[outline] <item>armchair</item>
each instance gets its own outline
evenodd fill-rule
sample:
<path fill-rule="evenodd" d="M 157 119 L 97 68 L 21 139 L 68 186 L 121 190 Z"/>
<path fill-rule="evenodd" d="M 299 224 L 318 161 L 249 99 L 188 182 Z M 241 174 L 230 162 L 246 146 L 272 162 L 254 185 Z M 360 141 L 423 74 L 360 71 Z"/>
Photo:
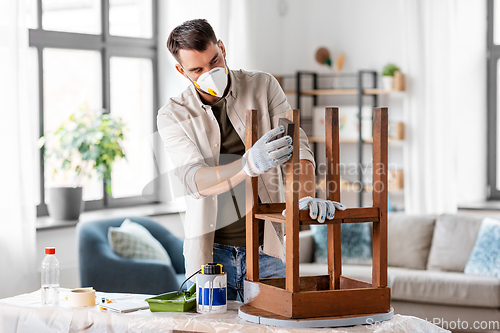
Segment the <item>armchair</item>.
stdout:
<path fill-rule="evenodd" d="M 159 294 L 177 290 L 184 279 L 185 270 L 183 252 L 183 242 L 159 224 L 145 217 L 130 217 L 131 220 L 142 225 L 163 245 L 170 257 L 172 262 L 171 266 L 156 260 L 132 259 L 124 258 L 114 253 L 108 241 L 108 227 L 119 227 L 126 218 L 113 218 L 89 222 L 79 222 L 76 229 L 78 244 L 81 286 L 91 286 L 98 291 L 113 292 L 151 294 Z"/>

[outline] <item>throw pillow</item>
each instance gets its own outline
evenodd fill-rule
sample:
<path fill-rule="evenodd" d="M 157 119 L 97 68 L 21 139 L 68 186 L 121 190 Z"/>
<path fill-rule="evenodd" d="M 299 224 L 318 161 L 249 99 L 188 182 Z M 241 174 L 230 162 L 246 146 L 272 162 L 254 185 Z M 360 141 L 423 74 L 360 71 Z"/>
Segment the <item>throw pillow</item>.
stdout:
<path fill-rule="evenodd" d="M 413 269 L 425 270 L 430 249 L 433 235 L 436 216 L 428 215 L 408 215 L 404 213 L 396 212 L 392 212 L 388 214 L 388 266 L 401 267 Z"/>
<path fill-rule="evenodd" d="M 439 216 L 436 220 L 432 243 L 427 265 L 428 270 L 448 271 L 463 272 L 475 242 L 483 217 L 479 217 L 456 214 L 444 214 Z"/>
<path fill-rule="evenodd" d="M 147 229 L 141 225 L 128 219 L 126 219 L 119 228 L 111 227 L 108 230 L 108 240 L 113 251 L 120 256 L 131 259 L 153 259 L 161 261 L 171 266 L 171 260 L 166 250 L 157 239 L 155 239 Z"/>
<path fill-rule="evenodd" d="M 347 264 L 371 264 L 372 252 L 372 247 L 370 223 L 349 223 L 341 225 L 341 236 L 342 258 L 342 263 Z M 311 229 L 313 232 L 313 236 L 315 249 L 314 254 L 316 263 L 327 263 L 327 225 L 311 225 Z"/>
<path fill-rule="evenodd" d="M 476 241 L 469 259 L 464 269 L 464 273 L 477 275 L 492 276 L 500 278 L 500 221 L 489 218 L 485 218 L 482 222 Z"/>

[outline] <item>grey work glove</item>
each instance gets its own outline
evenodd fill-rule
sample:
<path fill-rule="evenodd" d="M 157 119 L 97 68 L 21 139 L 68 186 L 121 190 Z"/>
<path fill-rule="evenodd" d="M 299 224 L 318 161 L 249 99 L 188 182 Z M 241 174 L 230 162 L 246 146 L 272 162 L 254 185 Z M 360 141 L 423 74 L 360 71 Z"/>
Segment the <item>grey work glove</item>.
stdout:
<path fill-rule="evenodd" d="M 244 154 L 242 159 L 243 169 L 248 176 L 255 177 L 268 171 L 274 167 L 278 166 L 287 161 L 292 155 L 293 148 L 292 143 L 292 138 L 287 136 L 274 140 L 272 140 L 285 131 L 283 126 L 279 126 L 267 132 Z"/>
<path fill-rule="evenodd" d="M 344 210 L 347 208 L 340 203 L 333 201 L 326 200 L 318 198 L 313 198 L 309 196 L 303 198 L 299 200 L 299 210 L 310 210 L 310 214 L 311 219 L 317 219 L 318 222 L 322 223 L 325 221 L 325 217 L 330 220 L 334 218 L 335 213 L 335 209 Z M 286 208 L 282 213 L 283 216 L 286 216 Z"/>

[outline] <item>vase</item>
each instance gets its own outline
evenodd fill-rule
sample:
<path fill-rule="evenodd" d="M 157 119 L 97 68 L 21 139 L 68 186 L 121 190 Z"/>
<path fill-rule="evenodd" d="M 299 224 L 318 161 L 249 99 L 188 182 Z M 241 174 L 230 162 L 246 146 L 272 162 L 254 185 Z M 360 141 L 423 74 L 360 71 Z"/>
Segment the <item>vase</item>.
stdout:
<path fill-rule="evenodd" d="M 405 78 L 404 74 L 399 71 L 396 71 L 394 74 L 393 90 L 396 91 L 405 91 Z"/>

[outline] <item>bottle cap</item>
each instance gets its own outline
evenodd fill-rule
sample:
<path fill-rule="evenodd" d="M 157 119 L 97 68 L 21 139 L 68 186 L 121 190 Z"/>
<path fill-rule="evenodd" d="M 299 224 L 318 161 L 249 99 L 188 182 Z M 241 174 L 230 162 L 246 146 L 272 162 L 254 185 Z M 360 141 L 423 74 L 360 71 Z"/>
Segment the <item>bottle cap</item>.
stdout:
<path fill-rule="evenodd" d="M 205 265 L 202 265 L 202 268 L 201 273 L 205 275 L 216 275 L 221 274 L 225 271 L 223 271 L 223 265 L 221 264 L 213 263 L 209 263 Z"/>
<path fill-rule="evenodd" d="M 55 254 L 55 247 L 46 247 L 45 250 L 45 254 L 51 254 L 51 255 Z"/>

